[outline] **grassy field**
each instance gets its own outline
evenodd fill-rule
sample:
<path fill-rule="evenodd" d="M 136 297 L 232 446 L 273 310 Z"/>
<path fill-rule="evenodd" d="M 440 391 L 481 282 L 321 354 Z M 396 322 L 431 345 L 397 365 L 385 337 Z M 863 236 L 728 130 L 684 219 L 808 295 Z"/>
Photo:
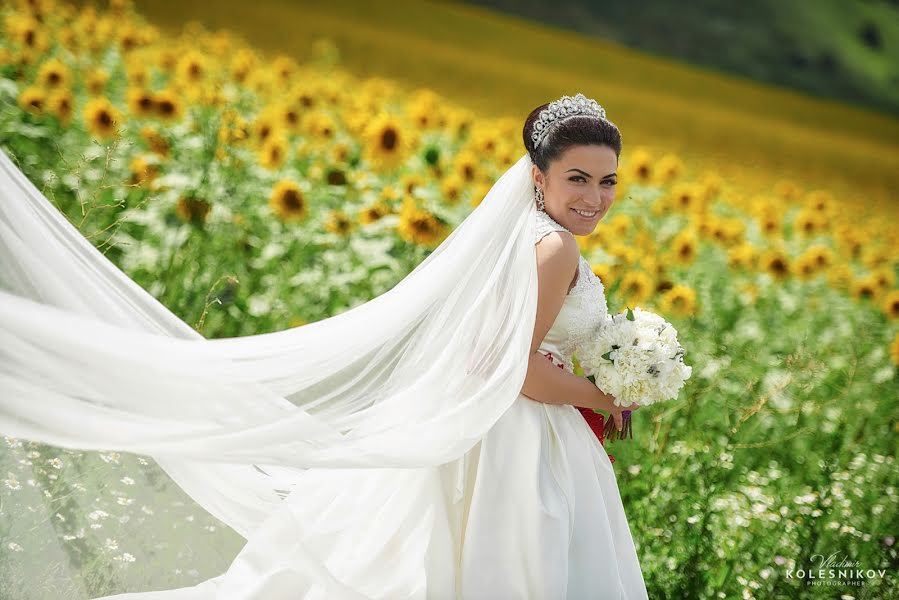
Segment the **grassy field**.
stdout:
<path fill-rule="evenodd" d="M 168 0 L 138 0 L 137 7 L 153 22 L 176 31 L 187 20 L 198 20 L 213 29 L 223 27 L 242 35 L 261 49 L 307 58 L 316 39 L 325 36 L 337 43 L 344 66 L 361 75 L 382 75 L 412 87 L 426 86 L 487 116 L 513 116 L 521 120 L 535 105 L 578 90 L 597 98 L 623 132 L 625 148 L 621 162 L 628 159 L 628 149 L 642 144 L 657 153 L 673 152 L 693 166 L 714 169 L 745 194 L 769 192 L 778 178 L 791 179 L 806 189 L 825 188 L 863 210 L 874 205 L 896 211 L 895 191 L 899 185 L 899 120 L 734 77 L 726 77 L 680 63 L 647 56 L 619 46 L 466 5 L 408 0 L 384 3 L 349 0 L 294 2 L 287 0 L 262 0 L 252 3 L 224 0 L 211 12 L 205 3 Z"/>

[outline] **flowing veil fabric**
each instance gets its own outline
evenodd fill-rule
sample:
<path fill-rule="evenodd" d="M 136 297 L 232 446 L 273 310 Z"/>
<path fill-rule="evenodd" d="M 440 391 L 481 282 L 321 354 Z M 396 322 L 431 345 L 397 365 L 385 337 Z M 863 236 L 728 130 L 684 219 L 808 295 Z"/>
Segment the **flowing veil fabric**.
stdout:
<path fill-rule="evenodd" d="M 319 322 L 274 333 L 219 339 L 205 339 L 110 262 L 49 202 L 4 153 L 0 152 L 0 434 L 63 448 L 120 452 L 151 457 L 190 499 L 248 540 L 289 500 L 308 500 L 307 509 L 336 499 L 322 496 L 325 483 L 354 482 L 343 507 L 369 507 L 363 514 L 307 515 L 319 528 L 367 527 L 370 537 L 405 546 L 356 548 L 390 558 L 398 547 L 407 548 L 401 565 L 390 565 L 391 575 L 355 573 L 369 588 L 336 582 L 323 558 L 310 550 L 302 557 L 308 567 L 298 585 L 341 592 L 327 597 L 354 598 L 390 590 L 398 597 L 423 597 L 424 552 L 431 537 L 450 534 L 442 528 L 447 517 L 434 510 L 409 518 L 441 482 L 452 498 L 461 488 L 462 458 L 516 400 L 525 377 L 536 309 L 537 279 L 533 242 L 535 208 L 527 153 L 501 176 L 483 200 L 438 248 L 392 289 L 366 303 Z M 129 583 L 129 592 L 158 589 L 158 581 L 152 577 Z M 346 546 L 355 536 L 347 529 L 336 539 Z M 63 568 L 75 572 L 88 567 L 69 563 Z"/>

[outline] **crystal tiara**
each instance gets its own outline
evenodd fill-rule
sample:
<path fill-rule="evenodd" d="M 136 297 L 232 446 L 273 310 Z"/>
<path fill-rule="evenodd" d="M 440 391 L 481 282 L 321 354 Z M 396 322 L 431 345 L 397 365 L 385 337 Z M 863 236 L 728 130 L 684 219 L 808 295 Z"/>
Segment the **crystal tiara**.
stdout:
<path fill-rule="evenodd" d="M 573 96 L 563 96 L 559 99 L 550 103 L 547 107 L 540 112 L 533 126 L 532 140 L 535 150 L 546 136 L 552 125 L 568 117 L 580 115 L 590 115 L 605 119 L 606 114 L 604 108 L 593 99 L 589 99 L 580 92 Z"/>

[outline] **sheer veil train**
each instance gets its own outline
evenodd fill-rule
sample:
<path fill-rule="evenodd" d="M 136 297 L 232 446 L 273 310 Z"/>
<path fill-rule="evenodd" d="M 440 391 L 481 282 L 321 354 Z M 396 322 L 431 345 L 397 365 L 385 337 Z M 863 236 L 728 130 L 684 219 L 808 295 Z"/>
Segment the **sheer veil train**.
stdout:
<path fill-rule="evenodd" d="M 432 539 L 446 535 L 465 473 L 460 458 L 487 432 L 519 395 L 525 376 L 536 310 L 537 278 L 533 242 L 535 212 L 530 159 L 526 153 L 499 178 L 484 199 L 444 242 L 394 288 L 364 304 L 319 322 L 274 333 L 222 339 L 205 339 L 110 262 L 49 202 L 4 153 L 0 153 L 0 433 L 7 437 L 7 457 L 15 450 L 14 438 L 94 452 L 111 450 L 151 457 L 193 501 L 247 539 L 289 498 L 310 511 L 334 505 L 344 512 L 309 515 L 309 547 L 293 549 L 293 561 L 306 567 L 294 591 L 317 590 L 329 598 L 361 598 L 360 594 L 394 592 L 390 597 L 424 597 L 423 558 Z M 50 573 L 35 565 L 33 574 L 54 579 L 58 587 L 87 598 L 95 590 L 83 582 L 92 566 L 61 550 L 58 568 Z M 385 570 L 366 570 L 360 558 L 402 547 L 417 550 Z M 144 577 L 109 582 L 111 591 L 161 590 L 164 578 L 146 570 Z M 47 533 L 89 506 L 46 503 Z M 44 499 L 12 494 L 6 515 L 25 514 Z M 359 568 L 342 573 L 341 584 L 327 570 L 335 564 L 354 565 Z M 0 519 L 10 540 L 16 536 L 15 518 Z M 358 484 L 332 498 L 340 479 Z M 427 561 L 453 561 L 453 556 L 430 553 Z M 152 488 L 143 501 L 153 506 Z"/>

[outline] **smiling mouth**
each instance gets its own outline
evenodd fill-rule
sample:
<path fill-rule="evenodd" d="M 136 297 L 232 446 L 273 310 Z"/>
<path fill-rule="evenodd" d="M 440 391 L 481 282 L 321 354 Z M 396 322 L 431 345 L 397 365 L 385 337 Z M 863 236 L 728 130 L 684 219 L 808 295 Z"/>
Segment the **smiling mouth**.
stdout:
<path fill-rule="evenodd" d="M 571 210 L 580 216 L 584 218 L 593 218 L 597 215 L 599 211 L 581 211 L 577 209 L 572 208 Z"/>

